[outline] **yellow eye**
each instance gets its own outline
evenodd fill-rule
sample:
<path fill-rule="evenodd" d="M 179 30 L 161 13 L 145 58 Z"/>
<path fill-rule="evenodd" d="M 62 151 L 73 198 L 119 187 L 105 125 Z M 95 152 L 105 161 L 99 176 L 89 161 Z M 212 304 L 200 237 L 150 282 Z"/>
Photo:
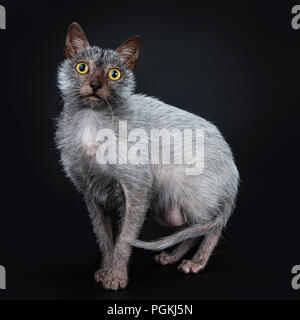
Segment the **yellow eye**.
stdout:
<path fill-rule="evenodd" d="M 119 80 L 121 78 L 121 74 L 120 70 L 116 69 L 110 69 L 108 74 L 110 79 L 113 80 Z"/>
<path fill-rule="evenodd" d="M 88 64 L 87 64 L 84 62 L 80 62 L 78 63 L 77 63 L 76 67 L 76 71 L 81 74 L 85 74 L 89 71 L 89 67 Z"/>

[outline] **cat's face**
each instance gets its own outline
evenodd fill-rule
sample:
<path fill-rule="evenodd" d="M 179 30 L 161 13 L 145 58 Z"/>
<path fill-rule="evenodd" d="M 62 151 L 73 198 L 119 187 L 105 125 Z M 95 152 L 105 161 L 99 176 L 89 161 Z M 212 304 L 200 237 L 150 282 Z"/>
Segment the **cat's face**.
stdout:
<path fill-rule="evenodd" d="M 109 105 L 117 106 L 120 101 L 132 93 L 135 85 L 135 79 L 132 71 L 138 58 L 140 46 L 140 38 L 135 36 L 127 40 L 116 50 L 102 49 L 98 47 L 91 47 L 88 42 L 80 26 L 76 23 L 72 23 L 69 28 L 67 33 L 65 51 L 66 59 L 59 68 L 58 77 L 59 87 L 64 97 L 65 101 L 77 103 L 94 108 L 100 108 Z"/>

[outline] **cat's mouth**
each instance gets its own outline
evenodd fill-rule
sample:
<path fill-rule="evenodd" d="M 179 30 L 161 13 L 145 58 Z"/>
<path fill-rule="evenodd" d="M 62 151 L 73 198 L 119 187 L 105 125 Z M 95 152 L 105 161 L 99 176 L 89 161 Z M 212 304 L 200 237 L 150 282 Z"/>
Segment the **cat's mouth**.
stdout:
<path fill-rule="evenodd" d="M 92 95 L 88 95 L 84 97 L 89 101 L 96 102 L 98 102 L 102 99 L 96 94 L 90 94 Z"/>

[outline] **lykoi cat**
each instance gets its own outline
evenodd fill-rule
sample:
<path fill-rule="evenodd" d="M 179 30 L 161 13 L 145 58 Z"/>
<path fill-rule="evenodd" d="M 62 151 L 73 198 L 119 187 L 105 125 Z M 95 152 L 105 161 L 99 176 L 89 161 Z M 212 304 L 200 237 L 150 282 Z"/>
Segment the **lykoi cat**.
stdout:
<path fill-rule="evenodd" d="M 57 122 L 56 143 L 61 155 L 61 162 L 65 172 L 83 196 L 92 221 L 94 231 L 103 257 L 101 267 L 95 274 L 95 280 L 101 283 L 107 289 L 115 290 L 126 287 L 128 282 L 128 262 L 133 246 L 153 250 L 162 250 L 177 245 L 171 252 L 163 251 L 155 256 L 156 262 L 164 265 L 179 262 L 188 251 L 195 246 L 199 246 L 192 259 L 180 261 L 178 268 L 182 273 L 197 273 L 204 269 L 234 208 L 238 189 L 239 175 L 230 148 L 217 128 L 211 123 L 200 117 L 164 103 L 158 99 L 135 93 L 135 78 L 133 73 L 139 54 L 141 44 L 140 37 L 134 36 L 126 41 L 117 50 L 103 49 L 90 45 L 80 26 L 76 23 L 71 23 L 67 33 L 65 51 L 66 58 L 60 66 L 58 72 L 58 83 L 64 102 L 64 107 Z M 98 131 L 105 128 L 117 133 L 120 121 L 126 121 L 129 130 L 140 127 L 150 136 L 151 128 L 165 129 L 194 130 L 198 129 L 204 131 L 204 168 L 200 175 L 185 175 L 186 163 L 154 164 L 111 163 L 102 164 L 97 161 L 96 153 L 101 144 L 96 138 Z M 151 242 L 137 240 L 145 218 L 148 214 L 162 225 L 182 228 L 170 236 Z M 120 218 L 118 229 L 118 235 L 114 238 L 112 230 L 112 214 L 117 214 Z M 185 147 L 194 151 L 193 138 Z"/>

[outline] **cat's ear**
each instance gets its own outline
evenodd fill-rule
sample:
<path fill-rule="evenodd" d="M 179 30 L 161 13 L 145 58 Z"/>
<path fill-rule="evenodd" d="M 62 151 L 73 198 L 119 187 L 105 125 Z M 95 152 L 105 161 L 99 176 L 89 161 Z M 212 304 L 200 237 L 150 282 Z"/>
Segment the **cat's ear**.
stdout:
<path fill-rule="evenodd" d="M 80 51 L 90 46 L 88 41 L 82 29 L 78 23 L 74 22 L 72 22 L 69 27 L 67 33 L 66 38 L 66 42 L 64 50 L 64 53 L 67 58 L 71 58 Z"/>
<path fill-rule="evenodd" d="M 118 53 L 122 63 L 124 63 L 128 69 L 133 70 L 136 64 L 138 58 L 141 45 L 141 39 L 139 36 L 135 35 L 124 42 L 116 51 Z"/>

